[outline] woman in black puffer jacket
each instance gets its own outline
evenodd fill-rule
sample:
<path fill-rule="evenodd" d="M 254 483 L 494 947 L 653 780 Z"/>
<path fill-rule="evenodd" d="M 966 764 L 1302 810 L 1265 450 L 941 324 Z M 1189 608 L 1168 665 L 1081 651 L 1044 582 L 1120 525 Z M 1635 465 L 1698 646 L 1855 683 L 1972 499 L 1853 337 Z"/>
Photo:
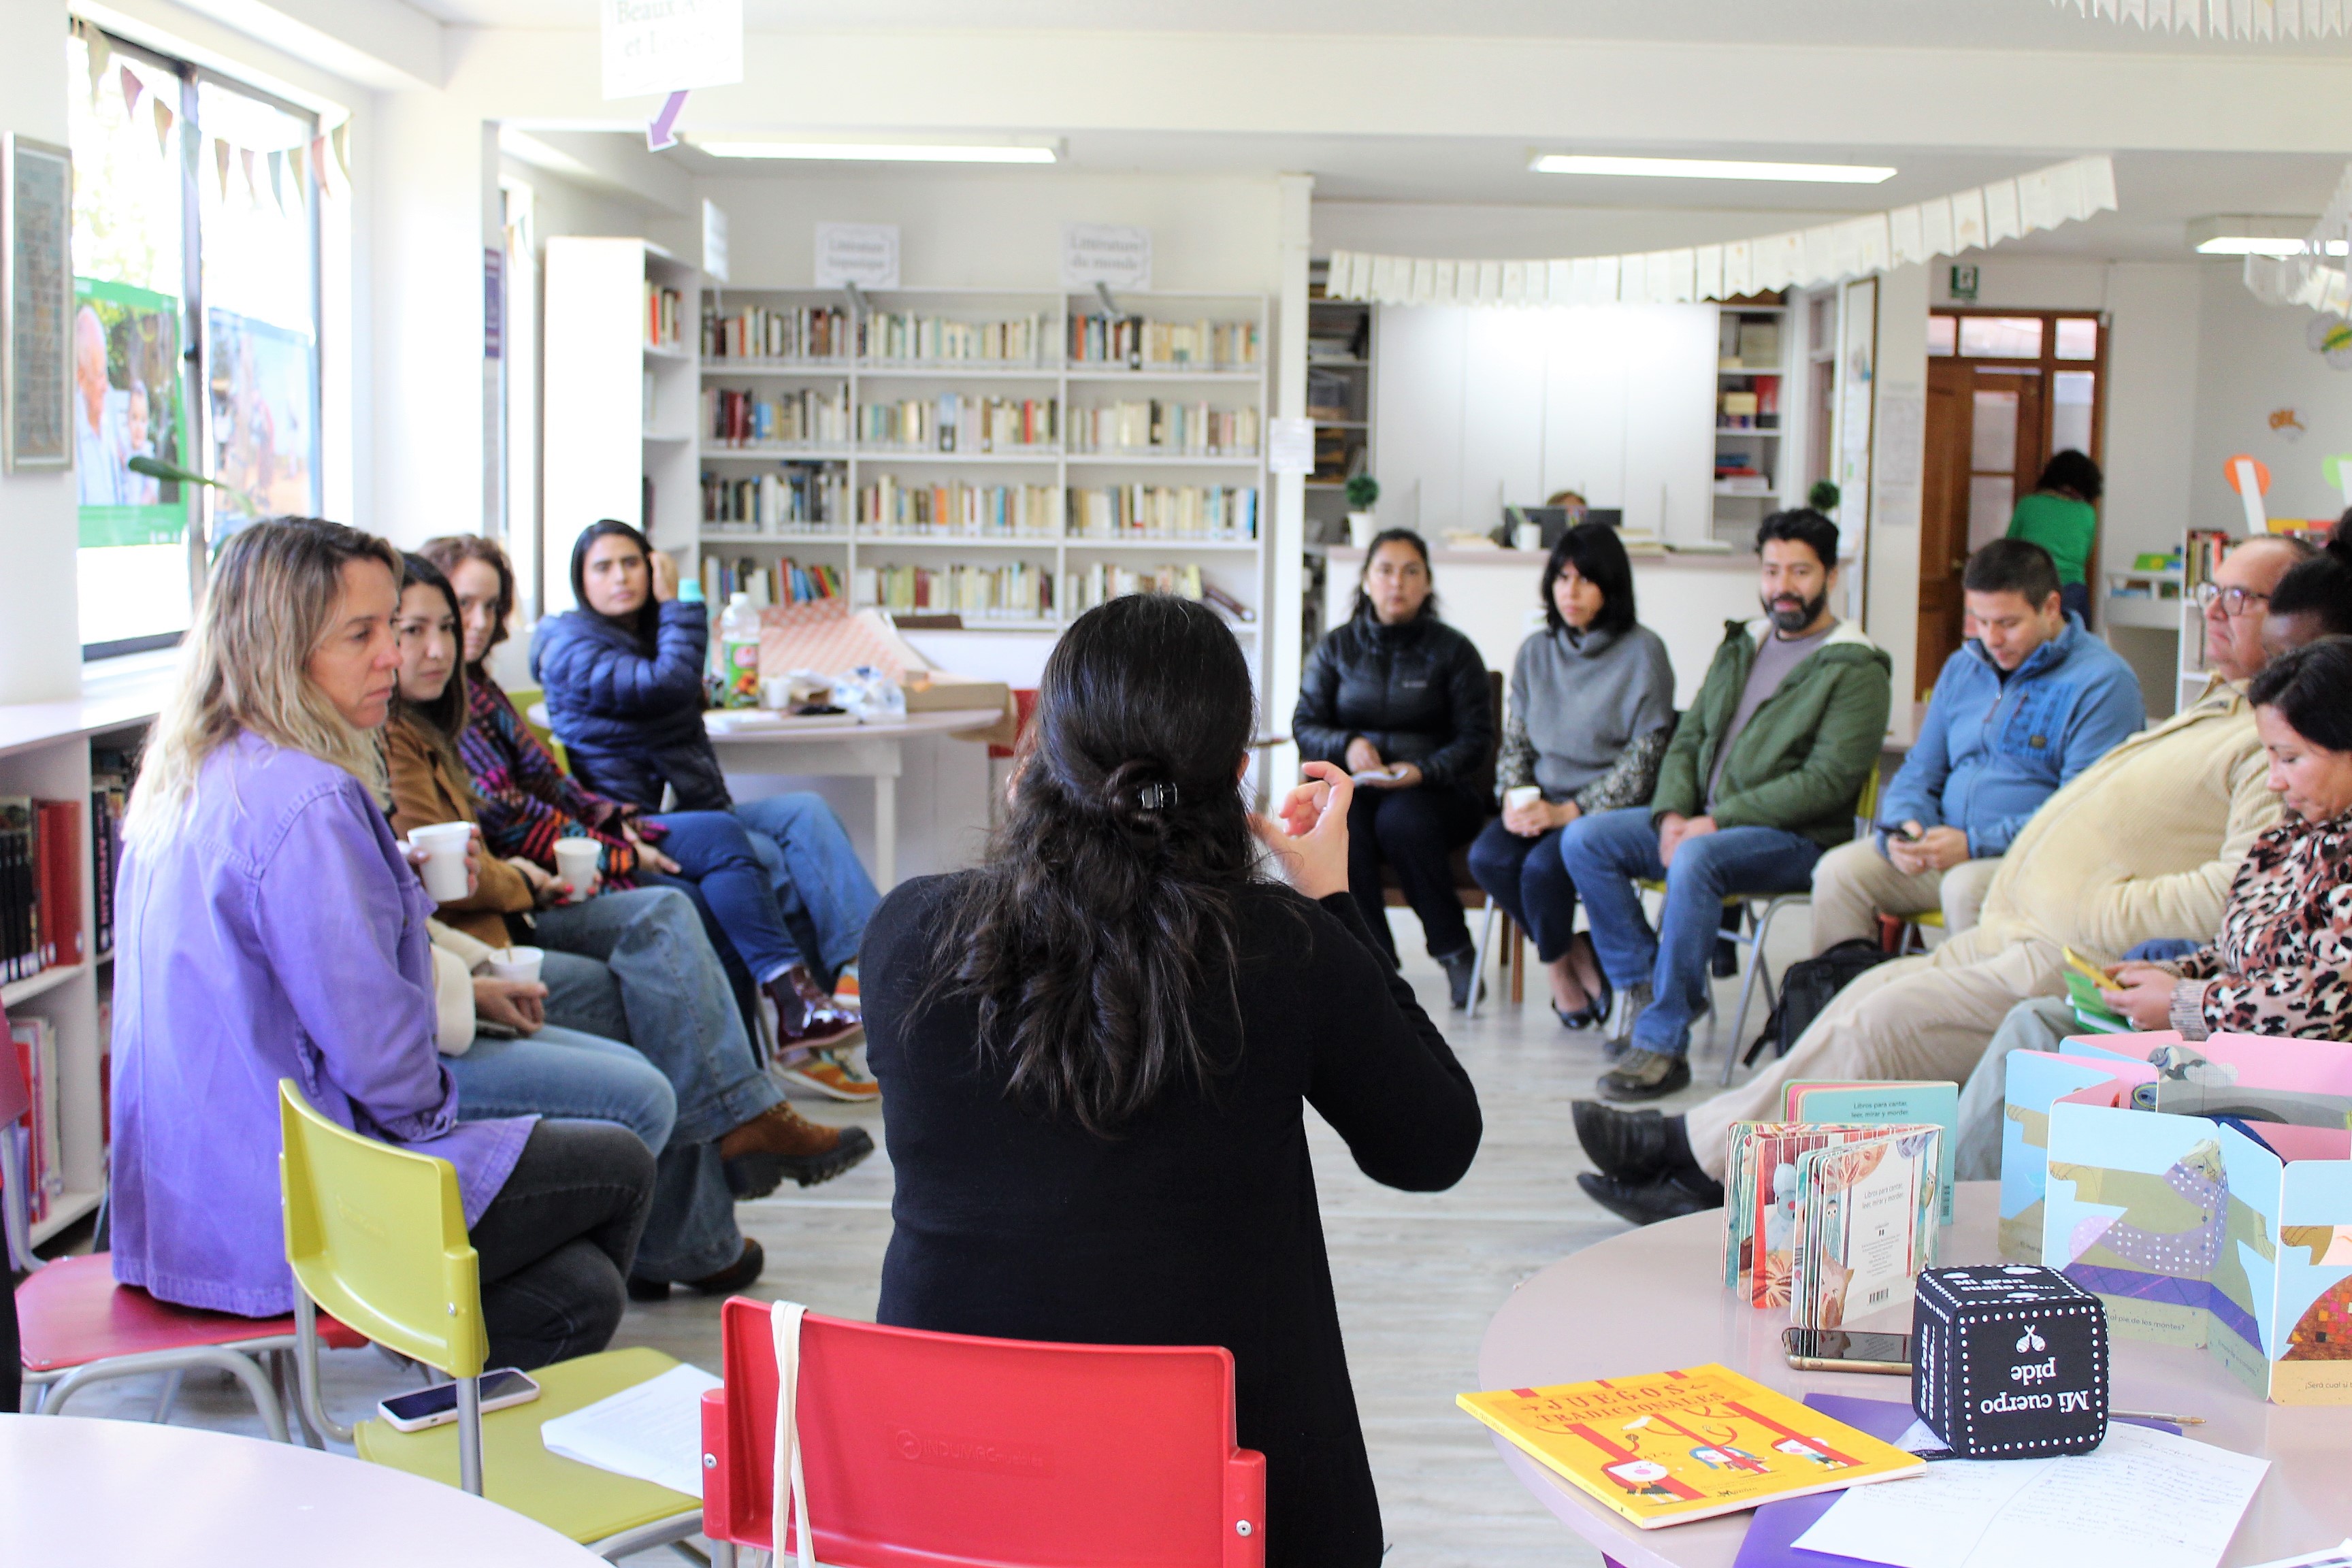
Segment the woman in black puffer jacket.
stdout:
<path fill-rule="evenodd" d="M 1487 672 L 1473 644 L 1437 617 L 1427 544 L 1411 529 L 1380 532 L 1368 553 L 1351 618 L 1321 639 L 1305 668 L 1292 729 L 1303 760 L 1339 763 L 1356 774 L 1360 784 L 1349 813 L 1350 889 L 1373 936 L 1392 961 L 1396 958 L 1385 915 L 1381 867 L 1388 863 L 1424 930 L 1429 952 L 1448 973 L 1454 1006 L 1466 1007 L 1475 980 L 1474 949 L 1450 866 L 1451 852 L 1476 837 L 1488 810 L 1474 782 L 1494 746 L 1495 726 Z"/>

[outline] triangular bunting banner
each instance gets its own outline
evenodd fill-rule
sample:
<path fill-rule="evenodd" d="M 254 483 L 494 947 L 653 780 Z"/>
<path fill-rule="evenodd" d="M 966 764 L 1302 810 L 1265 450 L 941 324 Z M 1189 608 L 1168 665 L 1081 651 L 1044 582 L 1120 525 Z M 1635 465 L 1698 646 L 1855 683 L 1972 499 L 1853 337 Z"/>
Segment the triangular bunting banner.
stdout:
<path fill-rule="evenodd" d="M 330 137 L 339 170 L 347 184 L 351 177 L 349 145 L 350 121 L 346 120 L 333 128 Z"/>
<path fill-rule="evenodd" d="M 174 118 L 169 104 L 159 95 L 152 100 L 152 106 L 159 155 L 168 153 L 169 140 Z"/>
<path fill-rule="evenodd" d="M 313 138 L 310 145 L 310 162 L 322 194 L 331 194 L 329 189 L 328 159 L 325 136 L 321 135 Z"/>
<path fill-rule="evenodd" d="M 1738 299 L 1757 291 L 1811 286 L 1956 255 L 2116 207 L 2113 167 L 2107 155 L 2093 155 L 1885 213 L 1864 215 L 1838 224 L 1698 247 L 1625 256 L 1509 263 L 1386 257 L 1336 250 L 1330 259 L 1328 297 L 1395 304 L 1632 303 Z"/>
<path fill-rule="evenodd" d="M 285 156 L 290 167 L 293 187 L 298 202 L 307 201 L 305 149 L 299 144 L 287 150 Z"/>
<path fill-rule="evenodd" d="M 138 101 L 144 89 L 144 84 L 130 66 L 126 64 L 121 68 L 119 77 L 125 105 L 126 118 L 135 113 Z"/>
<path fill-rule="evenodd" d="M 228 172 L 231 160 L 231 150 L 226 140 L 215 137 L 213 144 L 220 196 L 223 202 L 226 201 L 228 187 Z"/>
<path fill-rule="evenodd" d="M 255 153 L 251 149 L 238 148 L 237 153 L 249 204 L 258 205 L 258 190 L 255 172 Z"/>
<path fill-rule="evenodd" d="M 98 27 L 85 22 L 79 25 L 88 53 L 89 92 L 92 106 L 96 107 L 101 84 L 110 59 L 111 45 Z"/>
<path fill-rule="evenodd" d="M 268 178 L 274 200 L 281 214 L 285 212 L 286 203 L 284 188 L 285 155 L 282 151 L 272 151 L 268 155 Z"/>

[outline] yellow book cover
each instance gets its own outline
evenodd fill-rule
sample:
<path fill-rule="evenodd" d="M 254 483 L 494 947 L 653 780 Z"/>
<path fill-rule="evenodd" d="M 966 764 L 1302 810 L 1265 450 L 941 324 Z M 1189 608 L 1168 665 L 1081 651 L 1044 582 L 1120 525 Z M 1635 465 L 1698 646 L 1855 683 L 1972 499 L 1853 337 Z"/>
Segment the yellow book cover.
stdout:
<path fill-rule="evenodd" d="M 1458 1405 L 1549 1468 L 1645 1530 L 1752 1508 L 1764 1502 L 1925 1472 L 1925 1462 L 1717 1363 L 1633 1377 L 1457 1395 Z"/>

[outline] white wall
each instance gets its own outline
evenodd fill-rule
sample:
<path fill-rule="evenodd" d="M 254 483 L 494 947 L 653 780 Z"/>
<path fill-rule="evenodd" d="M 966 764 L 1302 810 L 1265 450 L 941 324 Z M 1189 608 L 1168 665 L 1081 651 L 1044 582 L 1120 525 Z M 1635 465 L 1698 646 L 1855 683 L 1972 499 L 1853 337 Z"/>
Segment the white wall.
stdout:
<path fill-rule="evenodd" d="M 0 540 L 5 540 L 8 570 L 0 573 L 0 627 L 5 627 L 5 658 L 0 658 L 0 702 L 51 700 L 72 697 L 79 692 L 79 670 L 76 569 L 77 490 L 72 470 L 27 470 L 0 476 Z M 0 37 L 11 42 L 0 51 L 0 133 L 15 133 L 65 146 L 68 135 L 64 48 L 68 22 L 64 0 L 0 0 Z"/>
<path fill-rule="evenodd" d="M 2331 520 L 2345 510 L 2345 497 L 2323 479 L 2322 458 L 2330 454 L 2352 454 L 2352 373 L 2332 369 L 2309 345 L 2305 333 L 2317 317 L 2303 308 L 2265 306 L 2246 290 L 2236 262 L 2201 264 L 2197 270 L 2200 308 L 2195 437 L 2189 472 L 2189 520 L 2196 527 L 2244 530 L 2237 495 L 2225 485 L 2225 464 L 2233 454 L 2249 453 L 2269 467 L 2273 480 L 2267 501 L 2270 516 Z M 2300 435 L 2271 427 L 2273 411 L 2292 409 L 2307 429 Z"/>
<path fill-rule="evenodd" d="M 1891 680 L 1895 700 L 1890 726 L 1899 737 L 1911 735 L 1911 699 L 1918 683 L 1916 640 L 1922 489 L 1916 479 L 1925 428 L 1927 267 L 1898 268 L 1878 279 L 1875 370 L 1876 393 L 1871 458 L 1872 490 L 1864 569 L 1868 578 L 1864 623 L 1866 633 L 1889 653 L 1893 664 Z M 1851 508 L 1842 508 L 1842 521 L 1851 516 Z"/>
<path fill-rule="evenodd" d="M 1488 531 L 1500 521 L 1502 503 L 1530 504 L 1562 488 L 1577 488 L 1593 506 L 1622 508 L 1625 526 L 1679 541 L 1704 539 L 1711 531 L 1713 423 L 1718 311 L 1711 305 L 1621 305 L 1566 308 L 1381 307 L 1380 364 L 1373 416 L 1383 523 L 1420 527 L 1434 542 L 1445 528 Z"/>

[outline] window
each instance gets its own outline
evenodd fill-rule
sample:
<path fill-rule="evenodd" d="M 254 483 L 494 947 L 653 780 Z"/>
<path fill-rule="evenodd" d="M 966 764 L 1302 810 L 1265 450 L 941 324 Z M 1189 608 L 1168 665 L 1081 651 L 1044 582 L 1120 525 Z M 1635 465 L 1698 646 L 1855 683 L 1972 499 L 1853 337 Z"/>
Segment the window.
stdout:
<path fill-rule="evenodd" d="M 140 48 L 82 22 L 68 38 L 69 131 L 76 168 L 74 247 L 79 612 L 86 658 L 171 645 L 187 629 L 207 550 L 252 517 L 319 510 L 318 216 L 327 149 L 315 115 L 191 66 Z M 131 469 L 139 458 L 215 480 L 206 487 Z"/>
<path fill-rule="evenodd" d="M 2039 316 L 2009 317 L 1971 315 L 1959 318 L 1958 338 L 1960 354 L 1970 357 L 2039 359 L 2042 354 L 2043 322 Z"/>

